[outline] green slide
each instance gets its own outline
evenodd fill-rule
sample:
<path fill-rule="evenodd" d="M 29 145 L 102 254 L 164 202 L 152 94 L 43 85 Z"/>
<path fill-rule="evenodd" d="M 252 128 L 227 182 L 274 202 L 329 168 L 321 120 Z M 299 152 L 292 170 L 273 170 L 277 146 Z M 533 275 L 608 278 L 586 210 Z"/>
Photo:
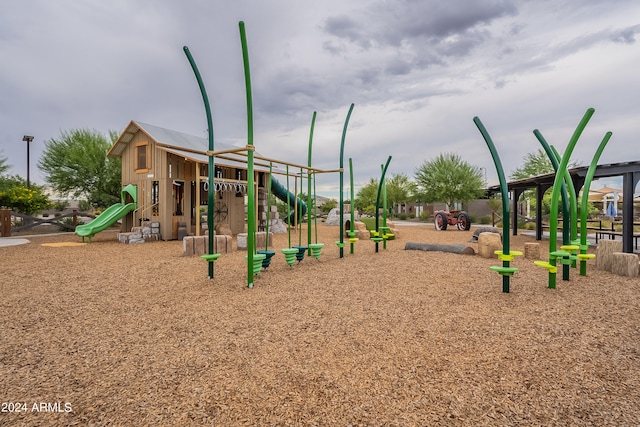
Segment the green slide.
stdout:
<path fill-rule="evenodd" d="M 96 234 L 108 228 L 117 221 L 136 209 L 136 186 L 130 184 L 125 186 L 121 192 L 122 203 L 118 203 L 113 205 L 108 208 L 92 221 L 88 224 L 76 226 L 75 234 L 81 236 L 83 241 L 85 237 L 88 237 L 90 242 L 92 237 Z M 127 194 L 131 195 L 134 201 L 131 203 L 125 203 Z"/>
<path fill-rule="evenodd" d="M 280 183 L 275 179 L 271 177 L 271 190 L 275 196 L 286 203 L 288 202 L 290 208 L 292 209 L 287 217 L 286 222 L 294 226 L 298 222 L 295 217 L 295 212 L 294 207 L 296 203 L 297 205 L 298 220 L 302 220 L 306 212 L 307 208 L 306 204 L 299 198 L 289 191 Z"/>

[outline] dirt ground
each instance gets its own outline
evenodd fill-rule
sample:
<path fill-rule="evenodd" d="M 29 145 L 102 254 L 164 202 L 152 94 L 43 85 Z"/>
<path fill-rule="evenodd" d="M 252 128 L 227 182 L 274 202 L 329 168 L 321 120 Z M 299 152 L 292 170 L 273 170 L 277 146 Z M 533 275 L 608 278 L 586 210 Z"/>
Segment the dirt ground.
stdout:
<path fill-rule="evenodd" d="M 81 242 L 76 235 L 31 237 L 29 244 L 1 248 L 0 351 L 0 425 L 24 426 L 288 425 L 335 426 L 639 426 L 640 418 L 640 280 L 598 271 L 592 262 L 585 278 L 572 269 L 570 281 L 558 280 L 557 290 L 547 288 L 547 271 L 520 257 L 512 263 L 520 269 L 511 279 L 511 293 L 502 293 L 502 277 L 488 269 L 500 261 L 474 256 L 404 250 L 405 242 L 468 243 L 473 231 L 436 231 L 428 225 L 398 227 L 399 236 L 376 254 L 373 241 L 357 241 L 354 253 L 339 257 L 337 227 L 318 225 L 318 241 L 326 243 L 320 259 L 308 258 L 290 268 L 279 250 L 288 246 L 287 235 L 277 235 L 273 243 L 278 252 L 268 270 L 258 274 L 253 289 L 247 289 L 244 252 L 225 253 L 215 264 L 215 279 L 207 279 L 207 263 L 198 257 L 183 257 L 181 241 L 124 245 L 116 242 L 114 231 L 100 233 L 90 245 L 44 246 L 49 243 Z M 534 237 L 511 236 L 511 250 L 519 250 Z"/>

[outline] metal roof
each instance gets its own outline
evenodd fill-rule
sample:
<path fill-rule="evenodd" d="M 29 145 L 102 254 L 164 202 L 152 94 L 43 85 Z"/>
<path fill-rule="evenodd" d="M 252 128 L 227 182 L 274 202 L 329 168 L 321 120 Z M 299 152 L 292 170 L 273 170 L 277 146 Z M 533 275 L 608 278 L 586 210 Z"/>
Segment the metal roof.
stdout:
<path fill-rule="evenodd" d="M 640 161 L 633 161 L 629 162 L 614 163 L 598 165 L 594 175 L 594 179 L 607 177 L 620 176 L 626 173 L 640 172 Z M 538 187 L 551 187 L 555 179 L 555 173 L 550 173 L 537 176 L 508 182 L 507 185 L 509 190 L 523 190 Z M 573 181 L 583 182 L 588 171 L 588 167 L 582 166 L 568 169 Z M 488 188 L 488 193 L 496 193 L 500 192 L 500 185 L 495 185 Z"/>
<path fill-rule="evenodd" d="M 141 131 L 157 144 L 159 149 L 181 156 L 193 161 L 206 164 L 208 163 L 208 156 L 205 154 L 208 149 L 208 138 L 199 137 L 176 131 L 132 120 L 114 143 L 107 153 L 107 156 L 114 157 L 120 157 L 137 132 Z M 216 158 L 216 164 L 219 165 L 246 169 L 246 162 L 242 160 L 242 156 L 238 156 L 239 160 L 221 159 Z M 215 142 L 215 151 L 240 148 L 223 142 Z M 254 164 L 254 169 L 264 171 L 269 169 Z"/>

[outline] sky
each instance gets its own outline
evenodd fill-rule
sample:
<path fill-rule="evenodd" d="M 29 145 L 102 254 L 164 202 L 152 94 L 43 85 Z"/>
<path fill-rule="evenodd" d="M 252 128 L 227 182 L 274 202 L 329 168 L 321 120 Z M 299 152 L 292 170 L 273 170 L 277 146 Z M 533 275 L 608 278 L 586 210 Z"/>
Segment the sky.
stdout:
<path fill-rule="evenodd" d="M 640 43 L 640 2 L 633 0 L 445 0 L 268 0 L 110 0 L 0 0 L 0 153 L 11 167 L 9 172 L 26 178 L 27 150 L 23 135 L 34 135 L 30 148 L 30 181 L 45 185 L 45 175 L 36 167 L 47 142 L 72 129 L 93 129 L 107 136 L 111 129 L 119 133 L 133 120 L 207 138 L 207 123 L 201 95 L 182 46 L 188 46 L 200 70 L 211 103 L 215 140 L 240 146 L 247 144 L 247 111 L 239 23 L 245 22 L 252 84 L 254 145 L 262 156 L 306 165 L 312 116 L 317 113 L 313 136 L 313 167 L 328 170 L 339 168 L 342 131 L 351 103 L 355 105 L 347 128 L 344 152 L 345 192 L 349 192 L 348 159 L 353 158 L 354 190 L 380 176 L 381 166 L 392 156 L 387 175 L 404 174 L 412 178 L 418 167 L 442 154 L 456 154 L 485 173 L 488 185 L 498 184 L 495 162 L 472 118 L 479 117 L 493 139 L 507 178 L 540 146 L 533 134 L 535 128 L 562 153 L 588 107 L 596 110 L 570 157 L 574 162 L 588 167 L 606 131 L 614 132 L 599 162 L 612 163 L 640 160 Z M 316 193 L 335 198 L 340 193 L 338 173 L 317 175 Z M 591 188 L 611 184 L 602 180 Z"/>

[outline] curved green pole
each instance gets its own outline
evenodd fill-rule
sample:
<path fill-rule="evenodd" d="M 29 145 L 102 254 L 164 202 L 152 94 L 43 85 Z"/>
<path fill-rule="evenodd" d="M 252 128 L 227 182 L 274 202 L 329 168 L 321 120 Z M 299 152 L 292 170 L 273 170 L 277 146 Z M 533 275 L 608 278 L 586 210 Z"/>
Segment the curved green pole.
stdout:
<path fill-rule="evenodd" d="M 291 194 L 289 190 L 289 167 L 290 166 L 286 165 L 286 171 L 287 179 L 286 183 L 287 193 L 287 207 L 291 206 L 290 203 L 290 194 Z M 288 243 L 288 247 L 291 248 L 291 218 L 289 215 L 287 223 Z"/>
<path fill-rule="evenodd" d="M 562 185 L 561 184 L 564 179 L 564 173 L 556 173 L 554 181 L 551 202 L 550 222 L 549 263 L 553 268 L 557 266 L 557 226 L 558 218 L 557 220 L 558 201 Z M 588 108 L 570 140 L 559 165 L 558 170 L 566 170 L 571 155 L 579 138 L 595 110 L 592 108 Z M 555 289 L 556 285 L 556 273 L 549 269 L 549 288 Z"/>
<path fill-rule="evenodd" d="M 297 221 L 298 237 L 298 246 L 301 247 L 302 245 L 302 217 L 301 212 L 297 211 L 298 207 L 298 203 L 296 201 L 295 208 L 296 209 L 295 216 Z M 302 193 L 303 179 L 303 170 L 304 169 L 300 168 L 300 190 Z M 297 177 L 294 186 L 297 190 Z M 296 198 L 298 197 L 296 194 Z"/>
<path fill-rule="evenodd" d="M 378 187 L 375 208 L 375 231 L 379 233 L 379 208 L 380 198 L 385 179 L 385 175 L 388 167 L 393 156 L 389 156 L 385 164 L 382 168 L 381 178 Z M 378 252 L 379 246 L 378 240 L 375 244 L 375 252 Z"/>
<path fill-rule="evenodd" d="M 350 178 L 350 225 L 349 236 L 354 238 L 354 222 L 355 218 L 354 213 L 355 208 L 354 199 L 354 186 L 353 169 L 353 165 L 352 158 L 349 158 Z M 354 252 L 354 244 L 350 239 L 350 253 L 353 254 Z"/>
<path fill-rule="evenodd" d="M 354 106 L 354 102 L 350 106 L 343 128 L 340 151 L 339 170 L 340 168 L 339 177 L 340 201 L 339 215 L 340 243 L 339 248 L 340 258 L 344 258 L 344 236 L 345 232 L 344 227 L 344 197 L 343 193 L 344 177 L 344 148 L 347 128 Z"/>
<path fill-rule="evenodd" d="M 612 135 L 612 132 L 608 131 L 605 135 L 603 139 L 598 147 L 590 165 L 584 182 L 583 191 L 581 202 L 581 213 L 580 248 L 580 254 L 586 254 L 589 246 L 587 239 L 587 221 L 588 199 L 591 184 L 596 171 L 598 162 L 601 155 Z M 586 259 L 580 259 L 580 275 L 586 276 Z"/>
<path fill-rule="evenodd" d="M 386 230 L 387 222 L 387 195 L 386 188 L 387 190 L 386 182 L 386 178 L 383 183 L 382 189 L 383 205 L 383 227 L 386 227 L 385 228 L 382 234 L 384 235 Z M 383 241 L 383 248 L 386 249 L 387 238 L 386 240 L 386 237 Z"/>
<path fill-rule="evenodd" d="M 253 262 L 255 250 L 255 233 L 256 229 L 255 218 L 255 196 L 253 162 L 253 122 L 252 99 L 249 61 L 246 36 L 244 21 L 240 21 L 239 26 L 242 49 L 245 80 L 247 111 L 247 131 L 248 129 L 247 142 L 248 149 L 247 158 L 248 165 L 247 180 L 247 196 L 248 200 L 247 217 L 247 287 L 252 289 L 254 276 L 253 269 Z"/>
<path fill-rule="evenodd" d="M 214 167 L 214 157 L 210 155 L 208 158 L 208 181 L 209 185 L 208 196 L 207 216 L 208 228 L 208 254 L 214 254 L 214 244 L 215 240 L 214 233 L 214 181 L 215 172 Z M 184 46 L 183 49 L 195 75 L 202 96 L 206 114 L 208 131 L 208 139 L 209 151 L 214 151 L 214 136 L 213 131 L 212 116 L 209 102 L 205 87 L 197 66 L 187 46 Z M 208 275 L 209 279 L 214 279 L 214 262 L 208 262 Z"/>
<path fill-rule="evenodd" d="M 565 177 L 565 181 L 569 198 L 571 219 L 570 226 L 571 226 L 569 243 L 575 242 L 577 238 L 577 195 L 576 190 L 568 170 L 564 170 Z M 552 150 L 555 157 L 558 161 L 561 159 L 561 156 L 557 150 L 554 146 L 550 146 L 551 150 Z"/>
<path fill-rule="evenodd" d="M 503 255 L 510 255 L 510 230 L 509 232 L 510 205 L 508 195 L 508 187 L 499 155 L 491 138 L 480 119 L 476 115 L 473 120 L 483 137 L 489 149 L 493 159 L 499 179 L 502 202 L 503 220 Z M 503 292 L 508 294 L 510 285 L 510 276 L 503 273 Z M 509 260 L 503 258 L 503 267 L 509 268 L 510 264 Z"/>
<path fill-rule="evenodd" d="M 269 229 L 271 210 L 271 188 L 272 166 L 272 161 L 269 164 L 269 180 L 267 185 L 267 208 L 266 219 L 265 230 L 266 234 L 265 243 L 265 250 L 268 250 L 269 242 Z"/>
<path fill-rule="evenodd" d="M 317 220 L 316 209 L 314 209 L 314 223 L 315 239 L 314 243 L 318 244 L 318 237 Z M 314 172 L 313 177 L 313 197 L 315 201 L 316 199 L 316 175 Z"/>
<path fill-rule="evenodd" d="M 577 200 L 577 195 L 573 181 L 569 172 L 566 170 L 564 171 L 565 179 L 564 185 L 566 185 L 570 204 L 570 213 L 569 217 L 570 221 L 563 220 L 563 244 L 575 245 L 579 245 L 579 241 L 577 239 L 577 221 L 578 217 Z M 563 264 L 563 280 L 569 280 L 569 267 L 567 264 Z M 558 160 L 562 158 L 555 147 L 551 146 L 554 155 Z M 576 266 L 576 262 L 574 259 L 571 266 L 575 268 Z M 565 215 L 566 208 L 563 206 L 563 215 Z M 569 226 L 567 226 L 566 222 L 569 222 Z M 564 236 L 567 235 L 570 234 L 568 238 Z M 569 232 L 566 231 L 570 228 Z"/>
<path fill-rule="evenodd" d="M 563 179 L 561 191 L 561 196 L 563 212 L 563 244 L 566 245 L 570 244 L 572 236 L 570 236 L 571 222 L 578 217 L 570 215 L 569 202 L 569 194 L 567 190 L 567 185 L 570 183 L 572 191 L 574 191 L 573 197 L 575 194 L 575 190 L 573 190 L 573 184 L 566 171 L 559 171 L 559 164 L 561 157 L 558 152 L 553 149 L 547 142 L 538 129 L 532 131 L 544 149 L 557 175 L 559 173 L 562 175 Z M 569 267 L 567 264 L 563 264 L 563 280 L 569 280 Z M 571 203 L 573 208 L 575 205 L 575 199 L 572 199 Z"/>
<path fill-rule="evenodd" d="M 314 111 L 312 118 L 309 138 L 308 151 L 308 160 L 307 181 L 308 185 L 307 200 L 307 207 L 308 205 L 307 214 L 307 237 L 308 255 L 311 256 L 311 249 L 310 244 L 312 243 L 311 236 L 312 233 L 311 228 L 311 211 L 313 210 L 315 216 L 315 211 L 312 206 L 311 185 L 312 148 L 313 135 L 315 123 L 317 112 Z"/>

